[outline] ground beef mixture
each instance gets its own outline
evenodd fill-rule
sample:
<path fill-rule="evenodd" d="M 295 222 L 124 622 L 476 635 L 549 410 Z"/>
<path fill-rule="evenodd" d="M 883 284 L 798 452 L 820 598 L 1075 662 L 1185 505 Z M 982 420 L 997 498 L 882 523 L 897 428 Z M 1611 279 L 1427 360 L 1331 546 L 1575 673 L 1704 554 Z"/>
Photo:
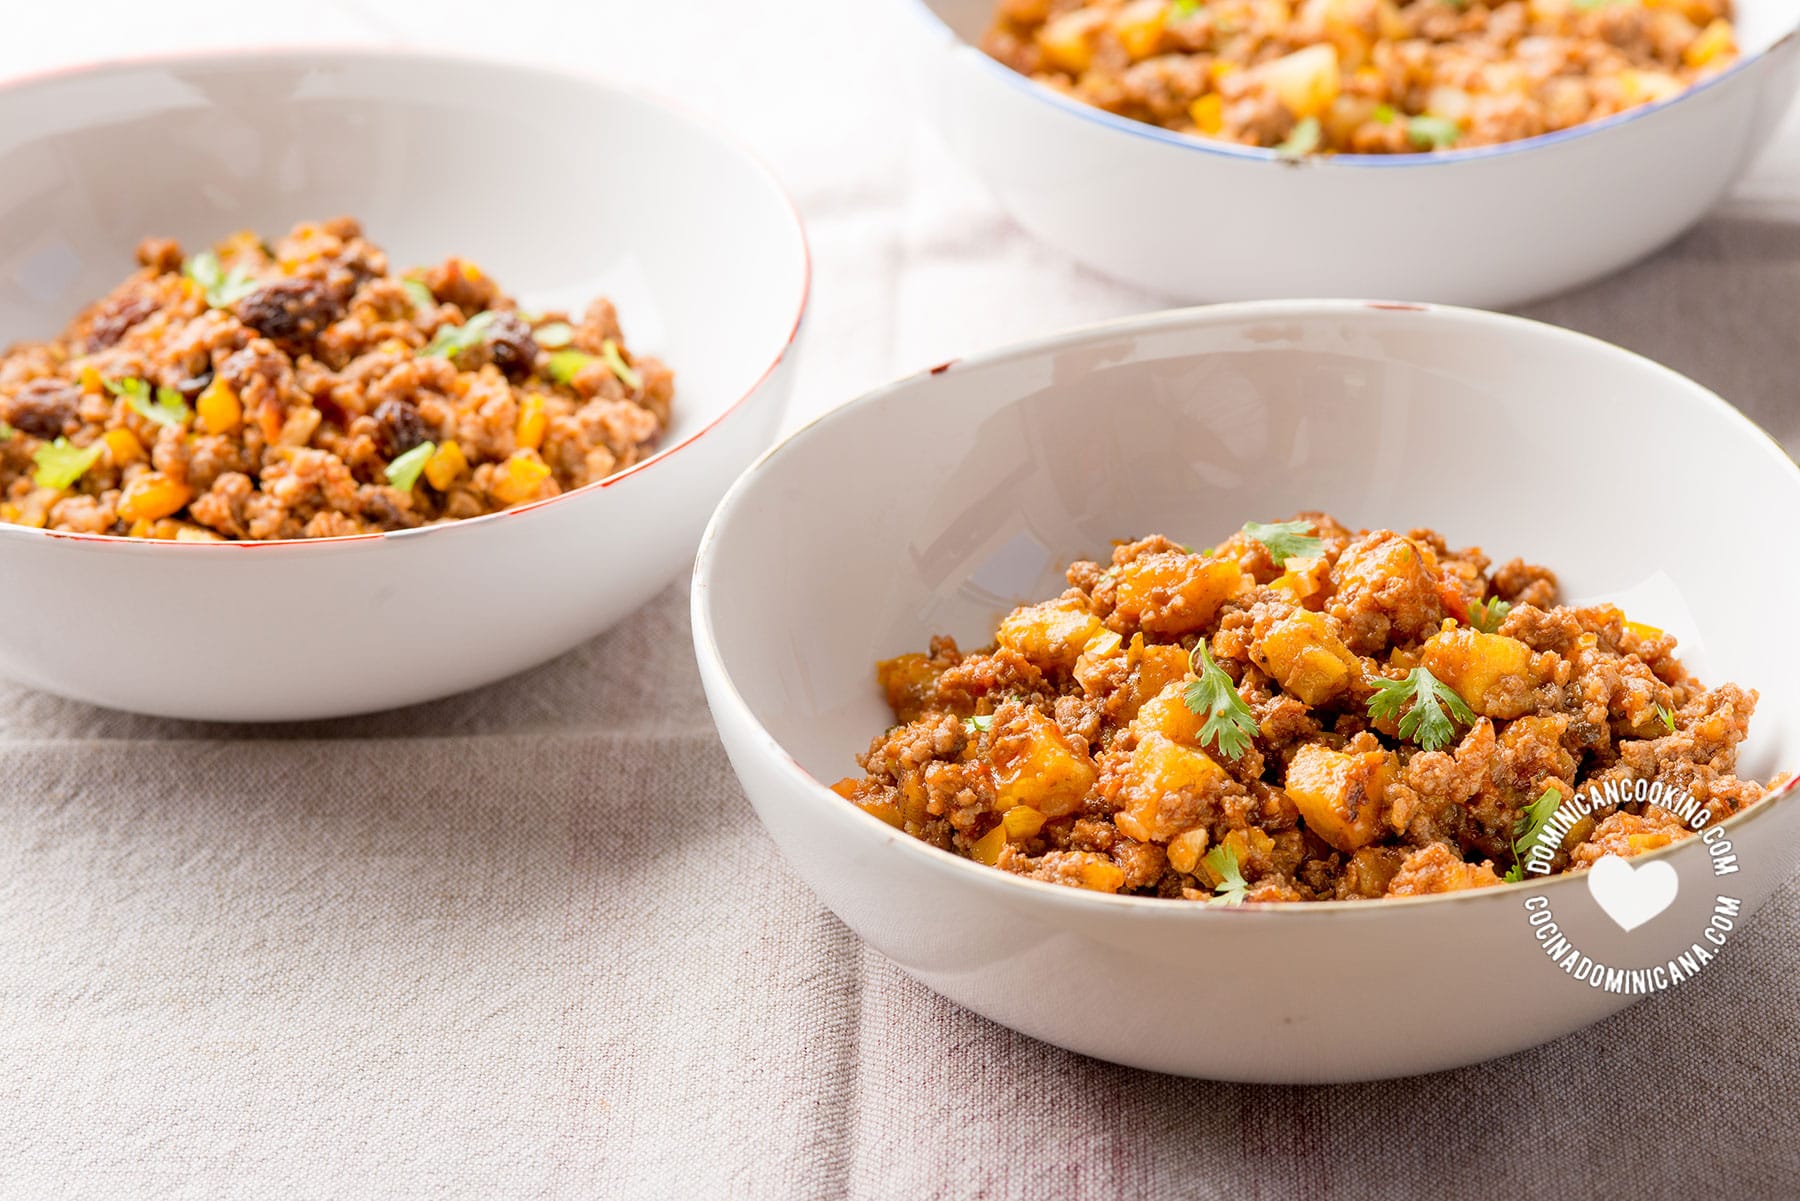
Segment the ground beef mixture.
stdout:
<path fill-rule="evenodd" d="M 983 46 L 999 62 L 1080 100 L 1130 118 L 1201 136 L 1293 152 L 1404 153 L 1509 142 L 1573 126 L 1673 95 L 1736 61 L 1730 0 L 1298 0 L 1001 0 Z"/>
<path fill-rule="evenodd" d="M 1011 612 L 990 648 L 966 654 L 948 637 L 879 665 L 877 676 L 898 721 L 858 758 L 867 775 L 836 784 L 840 796 L 910 835 L 1009 872 L 1100 891 L 1193 900 L 1306 901 L 1411 896 L 1496 885 L 1520 868 L 1535 814 L 1540 830 L 1563 799 L 1657 780 L 1723 819 L 1758 800 L 1766 790 L 1734 774 L 1757 694 L 1730 684 L 1708 690 L 1682 668 L 1672 637 L 1609 606 L 1559 606 L 1552 572 L 1515 560 L 1492 571 L 1479 548 L 1454 550 L 1433 530 L 1352 532 L 1325 514 L 1305 513 L 1288 523 L 1248 526 L 1216 547 L 1196 552 L 1157 535 L 1115 547 L 1110 565 L 1074 562 L 1062 596 Z M 1642 800 L 1601 806 L 1563 837 L 1552 870 L 1585 869 L 1607 852 L 1630 856 L 1693 834 L 1674 813 Z"/>
<path fill-rule="evenodd" d="M 177 540 L 312 538 L 395 530 L 485 514 L 580 487 L 629 466 L 650 452 L 669 419 L 674 376 L 662 363 L 627 351 L 612 303 L 597 299 L 578 322 L 556 312 L 527 315 L 476 264 L 457 258 L 400 277 L 352 219 L 301 224 L 272 245 L 247 232 L 190 258 L 171 240 L 149 239 L 137 250 L 141 268 L 52 341 L 17 345 L 0 357 L 0 520 L 59 530 Z"/>

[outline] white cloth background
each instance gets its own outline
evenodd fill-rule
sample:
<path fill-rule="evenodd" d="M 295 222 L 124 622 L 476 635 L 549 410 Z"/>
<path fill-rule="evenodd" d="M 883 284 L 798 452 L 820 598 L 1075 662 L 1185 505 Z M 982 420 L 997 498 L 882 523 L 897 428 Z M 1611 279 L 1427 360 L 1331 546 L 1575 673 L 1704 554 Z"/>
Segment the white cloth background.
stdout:
<path fill-rule="evenodd" d="M 1176 1080 L 1099 1064 L 1019 1037 L 941 1001 L 864 948 L 785 870 L 736 788 L 703 706 L 678 589 L 614 631 L 542 670 L 469 696 L 358 721 L 256 730 L 159 722 L 102 712 L 0 684 L 0 1197 L 723 1196 L 1303 1198 L 1446 1195 L 1792 1198 L 1798 1191 L 1800 888 L 1784 891 L 1704 978 L 1571 1040 L 1460 1073 L 1360 1087 L 1261 1089 Z M 816 288 L 790 425 L 906 370 L 1059 327 L 1163 304 L 1075 268 L 1018 232 L 910 117 L 902 65 L 867 20 L 877 0 L 560 4 L 320 0 L 311 4 L 88 2 L 7 7 L 0 75 L 155 50 L 234 44 L 400 42 L 596 68 L 707 110 L 767 155 L 801 202 L 816 258 Z M 1650 353 L 1714 387 L 1800 449 L 1794 314 L 1800 310 L 1800 128 L 1790 121 L 1780 147 L 1706 224 L 1649 263 L 1529 312 Z"/>

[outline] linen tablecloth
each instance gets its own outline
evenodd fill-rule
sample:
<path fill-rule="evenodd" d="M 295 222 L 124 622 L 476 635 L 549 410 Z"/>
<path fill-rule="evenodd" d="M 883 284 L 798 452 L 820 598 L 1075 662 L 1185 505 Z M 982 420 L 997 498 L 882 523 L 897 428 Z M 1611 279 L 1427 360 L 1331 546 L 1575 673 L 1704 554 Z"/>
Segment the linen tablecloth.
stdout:
<path fill-rule="evenodd" d="M 1571 1039 L 1484 1066 L 1414 1080 L 1329 1088 L 1252 1088 L 1173 1079 L 1090 1061 L 1014 1034 L 939 999 L 860 944 L 782 864 L 739 791 L 706 716 L 679 585 L 613 631 L 542 669 L 470 695 L 371 718 L 259 729 L 144 720 L 0 685 L 0 1197 L 1150 1197 L 1285 1198 L 1459 1196 L 1791 1199 L 1799 1193 L 1800 885 L 1782 891 L 1702 978 Z M 225 4 L 40 6 L 9 14 L 0 72 L 16 73 L 120 52 L 274 41 L 401 41 L 592 66 L 710 110 L 769 156 L 797 194 L 810 227 L 818 279 L 792 423 L 905 370 L 1071 323 L 1165 304 L 1072 267 L 1019 232 L 911 122 L 901 68 L 855 4 L 410 4 L 342 1 L 300 9 Z M 1794 316 L 1800 307 L 1800 145 L 1791 125 L 1779 148 L 1711 220 L 1648 263 L 1528 312 L 1640 349 L 1715 388 L 1799 450 Z"/>

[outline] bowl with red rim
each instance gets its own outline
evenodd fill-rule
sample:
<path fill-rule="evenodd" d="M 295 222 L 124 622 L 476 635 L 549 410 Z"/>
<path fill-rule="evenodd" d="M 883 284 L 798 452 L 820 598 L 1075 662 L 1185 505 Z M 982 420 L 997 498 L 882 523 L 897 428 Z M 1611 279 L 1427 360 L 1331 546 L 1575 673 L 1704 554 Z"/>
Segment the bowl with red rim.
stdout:
<path fill-rule="evenodd" d="M 1067 563 L 1105 556 L 1113 541 L 1155 534 L 1206 547 L 1251 521 L 1320 509 L 1359 529 L 1438 529 L 1456 545 L 1551 566 L 1568 601 L 1616 598 L 1628 614 L 1677 634 L 1684 663 L 1709 686 L 1732 681 L 1762 694 L 1737 764 L 1741 777 L 1767 782 L 1800 768 L 1800 646 L 1745 618 L 1800 589 L 1800 560 L 1766 552 L 1756 521 L 1800 508 L 1800 466 L 1720 397 L 1645 358 L 1564 329 L 1472 310 L 1342 301 L 1243 303 L 1128 318 L 956 362 L 878 390 L 819 419 L 765 455 L 723 499 L 703 539 L 691 590 L 696 650 L 713 717 L 750 801 L 792 868 L 863 939 L 934 990 L 1005 1025 L 1067 1048 L 1124 1064 L 1208 1078 L 1264 1082 L 1320 1082 L 1406 1075 L 1476 1062 L 1576 1032 L 1644 996 L 1572 980 L 1544 951 L 1541 907 L 1589 960 L 1622 969 L 1677 959 L 1704 938 L 1715 890 L 1735 898 L 1737 927 L 1791 874 L 1800 855 L 1800 791 L 1789 784 L 1715 827 L 1733 846 L 1739 870 L 1714 879 L 1712 842 L 1694 836 L 1629 862 L 1671 866 L 1681 889 L 1665 912 L 1627 932 L 1602 914 L 1581 873 L 1432 896 L 1225 906 L 1065 887 L 990 867 L 916 840 L 828 787 L 860 772 L 855 757 L 894 722 L 873 665 L 948 633 L 964 648 L 984 647 L 1013 606 L 1062 594 Z M 1709 969 L 1681 988 L 1719 988 Z"/>
<path fill-rule="evenodd" d="M 0 87 L 0 344 L 49 336 L 130 271 L 139 239 L 167 235 L 201 248 L 240 228 L 279 233 L 297 220 L 351 214 L 398 265 L 460 255 L 480 263 L 528 307 L 577 309 L 598 295 L 613 298 L 633 345 L 667 362 L 677 375 L 673 415 L 651 458 L 582 488 L 492 514 L 393 533 L 277 542 L 163 542 L 0 526 L 0 676 L 83 701 L 155 715 L 221 720 L 304 719 L 379 710 L 472 688 L 547 660 L 605 629 L 667 585 L 689 563 L 706 516 L 730 479 L 773 437 L 787 399 L 810 278 L 803 227 L 779 183 L 749 152 L 672 106 L 595 79 L 514 65 L 384 50 L 233 53 L 119 62 L 29 78 Z M 472 170 L 470 145 L 510 146 L 504 165 Z"/>

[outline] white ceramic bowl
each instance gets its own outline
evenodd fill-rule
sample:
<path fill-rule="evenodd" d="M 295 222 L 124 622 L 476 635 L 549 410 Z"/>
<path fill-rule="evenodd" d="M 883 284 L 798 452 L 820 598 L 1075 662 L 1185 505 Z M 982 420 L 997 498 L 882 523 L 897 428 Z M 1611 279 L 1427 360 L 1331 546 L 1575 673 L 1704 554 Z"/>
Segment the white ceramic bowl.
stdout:
<path fill-rule="evenodd" d="M 1585 954 L 1617 968 L 1661 961 L 1697 937 L 1711 906 L 1706 847 L 1693 838 L 1664 853 L 1682 882 L 1674 907 L 1628 936 L 1601 916 L 1580 876 L 1431 898 L 1235 908 L 1090 893 L 1015 877 L 914 841 L 835 796 L 825 785 L 857 770 L 852 757 L 893 720 L 873 680 L 874 660 L 923 648 L 933 632 L 978 647 L 1014 603 L 1058 594 L 1068 560 L 1105 554 L 1110 540 L 1155 531 L 1208 544 L 1242 524 L 1316 506 L 1360 526 L 1434 526 L 1455 543 L 1555 566 L 1570 597 L 1620 592 L 1667 573 L 1637 616 L 1703 634 L 1704 647 L 1683 640 L 1709 680 L 1760 687 L 1763 700 L 1740 766 L 1759 780 L 1800 765 L 1800 645 L 1763 621 L 1800 592 L 1800 559 L 1770 550 L 1767 523 L 1800 509 L 1800 469 L 1744 417 L 1696 384 L 1633 354 L 1551 326 L 1464 310 L 1324 301 L 1250 304 L 1159 314 L 1070 333 L 902 381 L 817 420 L 764 457 L 727 494 L 703 538 L 693 586 L 694 635 L 705 688 L 726 747 L 753 805 L 793 867 L 849 926 L 929 987 L 1004 1024 L 1067 1048 L 1131 1065 L 1220 1079 L 1317 1082 L 1410 1074 L 1478 1061 L 1569 1033 L 1623 1007 L 1631 999 L 1572 982 L 1542 954 L 1523 904 L 1541 894 Z M 1790 874 L 1800 850 L 1800 793 L 1791 788 L 1724 825 L 1742 860 L 1728 887 L 1751 910 Z"/>
<path fill-rule="evenodd" d="M 810 272 L 801 223 L 778 183 L 746 152 L 668 106 L 590 79 L 514 66 L 391 52 L 270 52 L 125 63 L 38 78 L 0 88 L 0 345 L 49 334 L 134 269 L 133 245 L 145 235 L 174 235 L 192 250 L 240 228 L 282 233 L 296 220 L 353 214 L 398 267 L 460 254 L 479 262 L 528 307 L 580 307 L 599 294 L 615 299 L 631 346 L 664 359 L 676 372 L 675 410 L 659 454 L 632 469 L 548 501 L 466 521 L 394 534 L 283 543 L 167 543 L 62 535 L 0 523 L 0 674 L 66 696 L 147 714 L 225 720 L 301 719 L 377 710 L 456 692 L 520 671 L 580 643 L 642 604 L 688 565 L 705 518 L 729 481 L 774 436 L 786 399 Z"/>
<path fill-rule="evenodd" d="M 919 102 L 958 154 L 1022 226 L 1098 272 L 1177 298 L 1208 301 L 1307 296 L 1390 296 L 1498 307 L 1561 291 L 1615 270 L 1673 239 L 1719 200 L 1764 144 L 1794 93 L 1800 0 L 1740 0 L 1741 63 L 1682 96 L 1573 129 L 1491 148 L 1407 156 L 1345 155 L 1287 163 L 1266 150 L 1201 139 L 1118 117 L 1075 101 L 1004 67 L 974 48 L 993 11 L 993 0 L 895 0 L 909 10 Z"/>

